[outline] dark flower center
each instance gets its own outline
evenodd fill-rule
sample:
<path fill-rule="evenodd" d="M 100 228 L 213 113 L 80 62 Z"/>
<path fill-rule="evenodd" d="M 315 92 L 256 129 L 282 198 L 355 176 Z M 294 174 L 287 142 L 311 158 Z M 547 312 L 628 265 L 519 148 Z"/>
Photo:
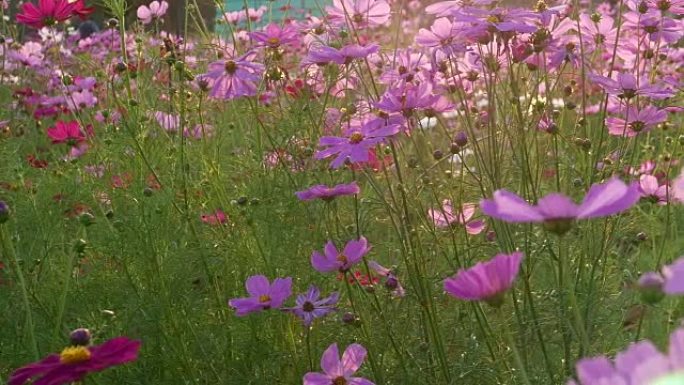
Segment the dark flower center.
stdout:
<path fill-rule="evenodd" d="M 541 0 L 537 2 L 535 6 L 535 10 L 538 12 L 542 12 L 546 10 L 547 10 L 548 7 L 545 1 L 543 0 Z"/>
<path fill-rule="evenodd" d="M 558 235 L 563 235 L 572 228 L 574 222 L 574 218 L 556 218 L 550 219 L 544 221 L 543 225 L 546 230 L 550 232 L 554 233 Z"/>
<path fill-rule="evenodd" d="M 340 377 L 335 378 L 332 382 L 333 385 L 347 385 L 347 381 L 344 377 L 340 376 Z"/>
<path fill-rule="evenodd" d="M 363 22 L 364 18 L 360 13 L 357 13 L 353 15 L 352 19 L 355 23 L 359 23 Z"/>
<path fill-rule="evenodd" d="M 315 308 L 314 304 L 308 301 L 306 301 L 302 306 L 302 310 L 306 312 L 312 312 L 316 309 Z"/>
<path fill-rule="evenodd" d="M 641 121 L 634 121 L 629 124 L 629 128 L 636 132 L 639 132 L 643 130 L 645 126 L 645 123 Z"/>
<path fill-rule="evenodd" d="M 362 133 L 358 132 L 355 132 L 351 134 L 349 138 L 349 143 L 352 144 L 357 144 L 363 141 L 364 137 Z"/>
<path fill-rule="evenodd" d="M 231 74 L 231 75 L 235 73 L 237 69 L 237 64 L 233 61 L 231 60 L 226 62 L 224 67 L 226 72 L 226 73 Z"/>
<path fill-rule="evenodd" d="M 662 1 L 658 1 L 657 5 L 658 9 L 662 11 L 666 11 L 670 9 L 671 5 L 671 1 L 667 0 L 660 0 Z"/>
<path fill-rule="evenodd" d="M 503 17 L 500 15 L 495 14 L 488 16 L 486 20 L 491 23 L 499 23 L 503 22 Z"/>
<path fill-rule="evenodd" d="M 620 96 L 627 99 L 630 99 L 636 96 L 637 91 L 634 89 L 623 89 L 623 92 Z"/>

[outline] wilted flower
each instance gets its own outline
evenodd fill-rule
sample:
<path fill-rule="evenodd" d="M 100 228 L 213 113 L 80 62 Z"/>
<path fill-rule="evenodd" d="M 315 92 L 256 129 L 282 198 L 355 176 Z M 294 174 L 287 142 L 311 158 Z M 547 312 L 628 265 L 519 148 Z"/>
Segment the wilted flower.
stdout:
<path fill-rule="evenodd" d="M 305 375 L 303 379 L 303 385 L 375 385 L 371 381 L 358 377 L 352 377 L 362 364 L 365 359 L 367 352 L 365 348 L 358 344 L 354 344 L 347 346 L 340 360 L 337 344 L 335 342 L 326 349 L 321 358 L 321 367 L 324 373 L 314 372 L 310 372 Z"/>
<path fill-rule="evenodd" d="M 299 294 L 296 299 L 296 306 L 291 308 L 285 308 L 284 310 L 291 312 L 302 319 L 302 320 L 307 327 L 311 325 L 314 319 L 323 317 L 337 310 L 335 306 L 339 299 L 339 293 L 335 292 L 325 298 L 320 298 L 320 291 L 316 286 L 311 285 L 306 293 Z"/>
<path fill-rule="evenodd" d="M 40 361 L 17 369 L 10 377 L 8 385 L 23 385 L 33 378 L 40 377 L 32 383 L 43 385 L 59 385 L 82 381 L 85 376 L 90 373 L 101 371 L 112 366 L 120 365 L 137 359 L 141 341 L 131 340 L 126 337 L 116 337 L 100 345 L 92 346 L 75 345 L 66 348 L 59 354 L 52 354 Z"/>
<path fill-rule="evenodd" d="M 368 267 L 373 270 L 379 275 L 385 278 L 384 286 L 389 290 L 390 290 L 395 297 L 402 297 L 405 295 L 405 291 L 400 282 L 398 278 L 391 269 L 386 268 L 375 261 L 368 261 Z"/>
<path fill-rule="evenodd" d="M 346 272 L 354 265 L 361 261 L 364 256 L 371 250 L 365 237 L 362 237 L 358 240 L 353 240 L 348 242 L 340 253 L 333 242 L 331 240 L 326 244 L 323 255 L 317 251 L 314 251 L 311 256 L 311 261 L 313 268 L 320 272 L 330 272 L 335 271 Z"/>
<path fill-rule="evenodd" d="M 272 285 L 264 275 L 256 275 L 248 278 L 245 284 L 246 290 L 251 297 L 230 299 L 229 304 L 231 307 L 235 308 L 237 316 L 243 316 L 252 313 L 258 312 L 272 308 L 279 308 L 291 295 L 292 277 L 274 279 Z"/>
<path fill-rule="evenodd" d="M 485 262 L 479 262 L 474 266 L 468 269 L 461 269 L 455 276 L 444 281 L 444 288 L 447 293 L 457 298 L 468 301 L 484 301 L 489 303 L 494 306 L 499 306 L 503 300 L 503 294 L 511 288 L 518 274 L 523 255 L 521 252 L 515 252 L 511 254 L 498 254 L 490 260 Z"/>

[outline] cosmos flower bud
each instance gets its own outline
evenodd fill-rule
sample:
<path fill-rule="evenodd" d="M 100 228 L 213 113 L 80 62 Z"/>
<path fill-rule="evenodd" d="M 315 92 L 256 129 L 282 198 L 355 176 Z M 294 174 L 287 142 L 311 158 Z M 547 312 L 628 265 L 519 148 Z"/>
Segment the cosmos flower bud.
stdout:
<path fill-rule="evenodd" d="M 468 142 L 468 138 L 467 134 L 463 131 L 461 131 L 457 133 L 454 138 L 454 142 L 460 146 L 460 147 L 464 147 Z"/>
<path fill-rule="evenodd" d="M 69 337 L 71 345 L 78 346 L 89 346 L 91 339 L 91 334 L 89 330 L 85 328 L 78 328 L 71 332 Z"/>
<path fill-rule="evenodd" d="M 5 201 L 0 201 L 0 224 L 2 224 L 8 221 L 11 213 L 10 208 Z"/>
<path fill-rule="evenodd" d="M 95 218 L 92 214 L 88 212 L 85 212 L 80 215 L 79 220 L 82 225 L 86 227 L 88 227 L 94 224 L 95 222 Z"/>

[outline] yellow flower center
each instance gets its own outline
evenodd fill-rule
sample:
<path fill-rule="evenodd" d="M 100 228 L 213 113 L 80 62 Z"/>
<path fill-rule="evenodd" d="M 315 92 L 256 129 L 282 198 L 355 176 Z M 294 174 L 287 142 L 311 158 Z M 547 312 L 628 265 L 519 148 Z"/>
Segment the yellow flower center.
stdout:
<path fill-rule="evenodd" d="M 350 135 L 349 142 L 352 144 L 357 144 L 363 141 L 364 137 L 362 133 L 358 132 L 355 132 Z"/>
<path fill-rule="evenodd" d="M 259 298 L 259 302 L 261 303 L 265 303 L 270 301 L 271 300 L 270 296 L 266 295 L 261 295 Z"/>
<path fill-rule="evenodd" d="M 344 377 L 340 376 L 340 377 L 335 378 L 332 383 L 334 385 L 346 385 L 347 383 L 346 379 Z"/>
<path fill-rule="evenodd" d="M 87 361 L 91 358 L 91 354 L 87 347 L 81 346 L 71 346 L 64 349 L 60 354 L 60 362 L 63 364 L 76 364 L 81 363 Z"/>
<path fill-rule="evenodd" d="M 342 264 L 346 264 L 348 262 L 348 258 L 343 254 L 341 254 L 336 257 L 336 260 L 342 263 Z"/>
<path fill-rule="evenodd" d="M 275 46 L 280 44 L 280 39 L 276 37 L 272 37 L 267 39 L 267 43 L 272 46 Z"/>

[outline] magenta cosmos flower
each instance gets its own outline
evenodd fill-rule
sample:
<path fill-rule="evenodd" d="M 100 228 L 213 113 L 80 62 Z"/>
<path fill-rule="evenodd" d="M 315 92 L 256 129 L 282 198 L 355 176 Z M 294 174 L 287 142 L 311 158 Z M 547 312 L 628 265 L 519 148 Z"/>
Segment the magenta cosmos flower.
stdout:
<path fill-rule="evenodd" d="M 605 118 L 605 122 L 609 132 L 612 135 L 628 137 L 633 137 L 643 132 L 649 131 L 659 124 L 667 121 L 667 112 L 652 106 L 648 106 L 639 110 L 633 107 L 626 108 L 623 113 L 624 118 L 612 117 Z"/>
<path fill-rule="evenodd" d="M 333 187 L 329 187 L 325 185 L 315 185 L 306 190 L 297 192 L 295 193 L 298 198 L 303 201 L 318 199 L 328 202 L 339 196 L 346 196 L 360 194 L 360 189 L 357 183 L 355 181 L 348 184 L 339 184 Z"/>
<path fill-rule="evenodd" d="M 220 60 L 209 64 L 207 73 L 200 75 L 198 80 L 207 82 L 210 89 L 209 96 L 218 99 L 227 100 L 247 96 L 254 96 L 257 92 L 257 84 L 261 79 L 265 67 L 261 64 L 248 61 L 248 57 L 253 54 L 249 53 L 233 59 L 225 60 Z"/>
<path fill-rule="evenodd" d="M 246 289 L 250 297 L 230 299 L 229 304 L 231 307 L 235 308 L 237 316 L 243 316 L 252 313 L 258 312 L 272 308 L 279 308 L 291 295 L 292 277 L 282 278 L 276 278 L 271 285 L 265 276 L 261 275 L 256 275 L 248 278 L 245 284 Z"/>
<path fill-rule="evenodd" d="M 40 377 L 31 383 L 37 385 L 60 385 L 81 381 L 88 373 L 101 371 L 107 368 L 136 360 L 141 342 L 136 340 L 131 340 L 125 337 L 117 337 L 97 346 L 71 346 L 66 348 L 59 354 L 52 354 L 40 361 L 30 364 L 15 371 L 11 376 L 8 385 L 23 385 L 33 378 Z"/>
<path fill-rule="evenodd" d="M 326 147 L 318 151 L 314 154 L 315 159 L 324 159 L 336 155 L 335 159 L 331 163 L 331 168 L 340 168 L 348 159 L 351 163 L 366 162 L 370 160 L 369 151 L 379 144 L 384 142 L 390 137 L 398 133 L 400 129 L 400 125 L 396 124 L 390 124 L 377 129 L 370 124 L 365 125 L 354 129 L 345 137 L 324 136 L 319 139 L 319 146 Z"/>
<path fill-rule="evenodd" d="M 333 0 L 333 5 L 326 7 L 327 15 L 328 19 L 335 25 L 340 26 L 348 22 L 356 28 L 376 27 L 384 24 L 390 19 L 390 6 L 385 0 Z"/>
<path fill-rule="evenodd" d="M 477 205 L 472 203 L 467 203 L 463 204 L 459 212 L 455 212 L 451 200 L 444 200 L 440 209 L 428 209 L 428 216 L 433 222 L 436 227 L 441 228 L 447 228 L 458 224 L 464 226 L 468 234 L 475 235 L 481 233 L 484 229 L 485 226 L 484 221 L 478 220 L 472 221 Z"/>
<path fill-rule="evenodd" d="M 58 121 L 54 126 L 47 129 L 47 133 L 53 144 L 68 143 L 72 145 L 86 141 L 85 133 L 82 130 L 78 121 L 72 121 L 68 122 Z"/>
<path fill-rule="evenodd" d="M 515 252 L 511 254 L 498 254 L 490 260 L 485 262 L 479 262 L 474 266 L 468 269 L 460 269 L 454 277 L 448 278 L 444 281 L 444 290 L 453 297 L 467 301 L 484 301 L 494 306 L 502 305 L 503 299 L 503 294 L 511 288 L 518 274 L 520 266 L 523 256 L 523 252 Z"/>
<path fill-rule="evenodd" d="M 616 96 L 620 98 L 629 99 L 639 95 L 653 99 L 665 99 L 674 96 L 674 92 L 668 89 L 661 88 L 657 86 L 649 84 L 647 79 L 641 79 L 640 83 L 635 76 L 629 73 L 617 73 L 617 79 L 612 79 L 604 76 L 593 74 L 589 76 L 590 80 L 597 83 L 606 93 Z"/>
<path fill-rule="evenodd" d="M 312 372 L 308 373 L 303 377 L 303 385 L 374 385 L 374 383 L 366 379 L 358 377 L 353 377 L 354 373 L 358 370 L 364 361 L 367 354 L 366 349 L 359 344 L 354 344 L 347 346 L 340 360 L 337 344 L 334 343 L 326 349 L 321 358 L 321 367 L 324 373 Z"/>
<path fill-rule="evenodd" d="M 379 48 L 378 44 L 371 44 L 364 46 L 355 44 L 351 44 L 338 49 L 328 46 L 322 45 L 318 45 L 311 47 L 306 58 L 302 62 L 303 65 L 310 64 L 325 65 L 332 62 L 340 65 L 353 63 L 351 62 L 356 59 L 364 58 L 374 53 L 378 52 Z"/>
<path fill-rule="evenodd" d="M 277 48 L 283 45 L 295 45 L 299 40 L 299 36 L 297 30 L 292 27 L 293 26 L 288 25 L 283 28 L 274 23 L 270 23 L 265 27 L 263 31 L 257 31 L 249 33 L 249 36 L 261 46 L 265 46 L 271 48 Z"/>
<path fill-rule="evenodd" d="M 503 190 L 498 190 L 493 194 L 493 198 L 482 200 L 480 206 L 484 214 L 506 222 L 519 223 L 544 223 L 548 230 L 560 234 L 567 232 L 571 227 L 573 221 L 577 219 L 588 219 L 613 215 L 629 209 L 639 200 L 640 196 L 638 183 L 626 184 L 616 177 L 605 183 L 592 185 L 581 204 L 577 205 L 567 196 L 557 193 L 549 194 L 539 200 L 537 206 L 532 206 L 516 194 Z"/>
<path fill-rule="evenodd" d="M 45 26 L 51 26 L 60 22 L 68 20 L 71 17 L 74 10 L 74 6 L 69 0 L 39 0 L 37 5 L 27 1 L 22 4 L 22 11 L 16 17 L 17 22 L 39 29 Z"/>
<path fill-rule="evenodd" d="M 675 385 L 684 384 L 684 329 L 679 329 L 670 334 L 669 349 L 668 355 L 660 352 L 654 344 L 648 340 L 635 343 L 628 347 L 625 351 L 619 352 L 613 361 L 605 356 L 580 359 L 576 365 L 578 381 L 571 380 L 566 384 L 571 385 Z"/>
<path fill-rule="evenodd" d="M 306 293 L 300 294 L 296 297 L 296 306 L 291 308 L 286 308 L 285 310 L 294 314 L 301 319 L 307 328 L 313 323 L 314 319 L 323 317 L 337 310 L 335 306 L 339 299 L 339 293 L 335 292 L 329 296 L 324 298 L 320 298 L 320 291 L 316 286 L 311 285 Z"/>
<path fill-rule="evenodd" d="M 166 1 L 153 1 L 148 5 L 150 6 L 142 5 L 137 9 L 137 16 L 143 24 L 148 24 L 155 20 L 159 19 L 165 15 L 168 9 L 169 5 Z"/>
<path fill-rule="evenodd" d="M 311 256 L 311 261 L 313 268 L 320 272 L 330 272 L 335 271 L 344 272 L 348 271 L 351 267 L 360 262 L 365 255 L 371 250 L 365 237 L 362 237 L 358 240 L 348 241 L 341 253 L 336 247 L 332 240 L 327 243 L 322 254 L 315 250 Z"/>

